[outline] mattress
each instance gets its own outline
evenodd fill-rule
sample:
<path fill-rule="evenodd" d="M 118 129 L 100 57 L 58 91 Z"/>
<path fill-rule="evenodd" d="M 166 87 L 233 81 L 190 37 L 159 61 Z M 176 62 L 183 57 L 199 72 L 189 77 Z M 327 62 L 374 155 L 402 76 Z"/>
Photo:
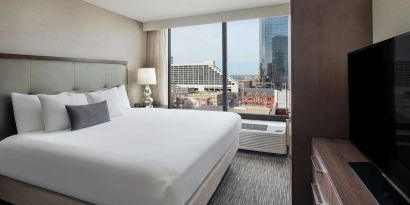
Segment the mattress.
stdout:
<path fill-rule="evenodd" d="M 232 143 L 236 143 L 241 121 L 239 115 L 231 113 L 200 111 L 155 109 L 133 109 L 128 114 L 115 118 L 110 122 L 72 132 L 67 130 L 49 133 L 38 132 L 12 136 L 0 141 L 0 174 L 12 178 L 66 195 L 95 204 L 140 204 L 149 205 L 166 204 L 171 205 L 184 204 L 191 196 Z"/>

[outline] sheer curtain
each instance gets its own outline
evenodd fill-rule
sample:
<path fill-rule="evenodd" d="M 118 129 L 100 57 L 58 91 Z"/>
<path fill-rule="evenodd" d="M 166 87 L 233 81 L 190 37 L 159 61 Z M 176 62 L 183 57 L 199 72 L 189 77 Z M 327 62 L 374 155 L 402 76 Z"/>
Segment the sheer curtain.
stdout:
<path fill-rule="evenodd" d="M 163 106 L 168 104 L 168 43 L 168 30 L 164 30 L 148 31 L 147 34 L 146 57 L 146 66 L 156 68 L 157 84 L 152 87 L 153 92 L 154 104 Z"/>

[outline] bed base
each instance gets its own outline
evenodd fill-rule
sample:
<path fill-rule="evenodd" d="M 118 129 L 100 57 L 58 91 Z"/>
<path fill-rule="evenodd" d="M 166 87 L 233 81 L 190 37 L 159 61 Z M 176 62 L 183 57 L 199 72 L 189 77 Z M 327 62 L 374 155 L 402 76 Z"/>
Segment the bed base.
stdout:
<path fill-rule="evenodd" d="M 46 205 L 50 204 L 67 205 L 89 205 L 90 203 L 55 192 L 23 182 L 7 177 L 0 175 L 0 199 L 18 205 Z M 238 149 L 238 141 L 236 140 L 229 148 L 218 162 L 213 168 L 198 188 L 187 202 L 186 205 L 206 205 L 212 196 L 232 161 Z"/>

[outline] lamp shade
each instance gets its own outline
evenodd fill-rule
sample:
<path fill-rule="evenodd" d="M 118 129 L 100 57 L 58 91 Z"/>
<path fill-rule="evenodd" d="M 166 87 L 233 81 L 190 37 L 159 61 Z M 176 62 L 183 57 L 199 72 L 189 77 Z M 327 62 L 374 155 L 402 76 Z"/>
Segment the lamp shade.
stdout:
<path fill-rule="evenodd" d="M 137 83 L 143 85 L 157 84 L 156 79 L 155 68 L 139 68 L 138 70 L 137 79 Z"/>

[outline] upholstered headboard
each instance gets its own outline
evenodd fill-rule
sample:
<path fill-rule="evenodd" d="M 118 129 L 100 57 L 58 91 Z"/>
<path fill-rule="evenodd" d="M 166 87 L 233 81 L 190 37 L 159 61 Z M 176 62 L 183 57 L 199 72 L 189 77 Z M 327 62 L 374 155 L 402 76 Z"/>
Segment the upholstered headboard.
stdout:
<path fill-rule="evenodd" d="M 41 93 L 48 94 L 53 94 L 65 91 L 88 91 L 117 86 L 122 84 L 127 85 L 127 61 L 104 60 L 56 57 L 8 54 L 0 54 L 0 140 L 17 133 L 15 123 L 10 93 L 15 92 L 29 94 L 37 94 Z"/>

